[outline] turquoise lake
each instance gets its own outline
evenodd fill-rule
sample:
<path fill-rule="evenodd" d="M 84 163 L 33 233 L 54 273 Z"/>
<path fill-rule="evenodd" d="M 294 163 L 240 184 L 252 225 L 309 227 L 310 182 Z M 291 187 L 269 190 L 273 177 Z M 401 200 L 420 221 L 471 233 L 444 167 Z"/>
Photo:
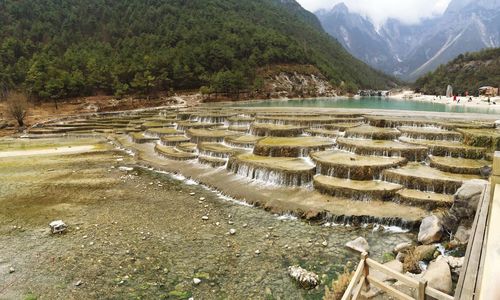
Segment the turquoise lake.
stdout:
<path fill-rule="evenodd" d="M 360 98 L 337 98 L 305 99 L 273 100 L 251 101 L 240 103 L 233 103 L 229 106 L 236 107 L 304 107 L 361 109 L 405 110 L 408 111 L 424 111 L 441 112 L 464 113 L 500 114 L 500 104 L 488 107 L 475 107 L 463 105 L 447 105 L 442 103 L 438 103 L 409 100 L 397 100 L 379 97 L 362 97 Z"/>

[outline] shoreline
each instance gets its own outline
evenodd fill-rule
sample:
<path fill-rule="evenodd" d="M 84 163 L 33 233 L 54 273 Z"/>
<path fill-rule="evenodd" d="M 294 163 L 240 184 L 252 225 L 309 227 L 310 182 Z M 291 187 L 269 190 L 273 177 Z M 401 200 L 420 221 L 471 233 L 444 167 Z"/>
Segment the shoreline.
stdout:
<path fill-rule="evenodd" d="M 500 115 L 500 96 L 490 97 L 490 103 L 487 103 L 488 97 L 482 96 L 477 97 L 473 96 L 457 96 L 457 101 L 453 101 L 453 97 L 440 96 L 432 95 L 424 95 L 408 91 L 404 91 L 406 92 L 391 95 L 386 97 L 392 100 L 399 100 L 404 101 L 408 100 L 420 102 L 426 102 L 443 104 L 448 106 L 455 107 L 487 108 L 497 110 Z M 471 98 L 471 101 L 468 99 Z"/>

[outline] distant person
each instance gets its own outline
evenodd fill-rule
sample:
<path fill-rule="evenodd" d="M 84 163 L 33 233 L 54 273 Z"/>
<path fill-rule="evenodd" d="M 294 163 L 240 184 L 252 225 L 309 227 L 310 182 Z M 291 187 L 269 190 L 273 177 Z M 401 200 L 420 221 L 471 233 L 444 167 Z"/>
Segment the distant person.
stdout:
<path fill-rule="evenodd" d="M 487 100 L 488 104 L 491 104 L 491 101 L 489 96 Z"/>
<path fill-rule="evenodd" d="M 472 97 L 469 97 L 469 98 L 468 102 L 472 102 Z"/>
<path fill-rule="evenodd" d="M 460 103 L 460 98 L 457 99 L 457 104 Z"/>
<path fill-rule="evenodd" d="M 456 101 L 457 100 L 457 96 L 455 94 L 453 97 L 453 101 Z"/>

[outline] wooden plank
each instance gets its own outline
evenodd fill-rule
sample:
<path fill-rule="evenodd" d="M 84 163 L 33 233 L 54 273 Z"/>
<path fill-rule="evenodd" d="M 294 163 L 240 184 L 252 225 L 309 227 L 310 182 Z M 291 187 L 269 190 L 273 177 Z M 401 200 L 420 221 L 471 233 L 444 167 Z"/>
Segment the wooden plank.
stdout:
<path fill-rule="evenodd" d="M 459 299 L 469 300 L 474 299 L 481 258 L 481 253 L 485 239 L 486 227 L 489 203 L 489 190 L 487 187 L 483 192 L 479 205 L 480 205 L 476 214 L 478 217 L 478 221 L 474 233 L 474 237 L 469 239 L 469 243 L 471 243 L 470 253 L 468 253 L 467 269 L 465 270 L 463 283 L 462 284 Z"/>
<path fill-rule="evenodd" d="M 356 283 L 357 284 L 359 281 L 359 279 L 363 273 L 364 266 L 365 264 L 365 260 L 363 259 L 361 259 L 353 276 L 342 298 L 342 300 L 346 300 L 351 299 L 351 297 L 352 291 Z"/>
<path fill-rule="evenodd" d="M 372 284 L 376 287 L 384 291 L 390 295 L 396 297 L 397 299 L 404 300 L 413 300 L 415 299 L 410 296 L 409 296 L 378 280 L 370 275 L 367 278 L 371 285 Z"/>
<path fill-rule="evenodd" d="M 442 292 L 436 289 L 429 287 L 427 287 L 425 291 L 426 295 L 427 295 L 434 298 L 438 300 L 453 300 L 456 299 L 452 296 Z"/>
<path fill-rule="evenodd" d="M 419 281 L 419 285 L 417 291 L 417 300 L 425 300 L 425 292 L 427 285 L 427 281 L 425 279 L 421 278 Z"/>
<path fill-rule="evenodd" d="M 368 266 L 373 268 L 402 282 L 412 288 L 418 288 L 419 282 L 415 279 L 408 277 L 385 266 L 369 258 L 366 261 L 366 262 Z"/>
<path fill-rule="evenodd" d="M 366 279 L 367 278 L 363 275 L 360 280 L 353 293 L 352 298 L 353 300 L 357 300 L 360 295 L 362 289 L 364 285 Z"/>
<path fill-rule="evenodd" d="M 485 261 L 487 249 L 488 249 L 487 244 L 489 232 L 491 212 L 492 206 L 492 199 L 485 199 L 489 197 L 485 197 L 484 201 L 488 203 L 486 210 L 486 221 L 483 239 L 483 247 L 481 248 L 480 259 L 478 267 L 478 276 L 477 274 L 475 289 L 474 294 L 474 298 L 478 298 L 480 294 L 481 283 L 484 272 Z M 491 194 L 489 192 L 491 189 L 491 185 L 486 189 L 485 194 L 487 195 Z"/>
<path fill-rule="evenodd" d="M 500 286 L 499 282 L 500 274 L 500 270 L 498 266 L 500 265 L 500 236 L 498 233 L 498 229 L 500 226 L 500 184 L 496 184 L 495 192 L 490 205 L 490 212 L 488 218 L 487 238 L 484 247 L 486 248 L 484 258 L 484 262 L 480 269 L 479 274 L 484 274 L 479 276 L 482 281 L 478 281 L 478 285 L 476 287 L 476 293 L 479 299 L 500 299 Z"/>
<path fill-rule="evenodd" d="M 482 207 L 482 203 L 483 197 L 481 197 L 481 201 L 479 201 L 478 206 L 475 217 L 473 223 L 471 227 L 471 232 L 468 245 L 467 245 L 465 257 L 463 265 L 455 291 L 455 298 L 460 299 L 462 293 L 466 275 L 469 268 L 470 267 L 469 260 L 473 246 L 473 241 L 477 233 L 477 227 L 479 222 L 480 214 Z"/>

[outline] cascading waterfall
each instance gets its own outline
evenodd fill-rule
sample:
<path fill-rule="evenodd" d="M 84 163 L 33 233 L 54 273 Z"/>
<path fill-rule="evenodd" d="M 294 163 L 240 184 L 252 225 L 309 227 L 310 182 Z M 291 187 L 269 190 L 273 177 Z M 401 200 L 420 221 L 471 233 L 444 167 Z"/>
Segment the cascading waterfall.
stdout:
<path fill-rule="evenodd" d="M 255 166 L 250 164 L 239 162 L 234 161 L 230 159 L 227 165 L 227 170 L 238 175 L 252 179 L 276 185 L 289 186 L 307 186 L 311 183 L 313 175 L 310 173 L 303 172 L 297 173 L 289 173 L 284 171 L 272 170 L 263 167 Z"/>

